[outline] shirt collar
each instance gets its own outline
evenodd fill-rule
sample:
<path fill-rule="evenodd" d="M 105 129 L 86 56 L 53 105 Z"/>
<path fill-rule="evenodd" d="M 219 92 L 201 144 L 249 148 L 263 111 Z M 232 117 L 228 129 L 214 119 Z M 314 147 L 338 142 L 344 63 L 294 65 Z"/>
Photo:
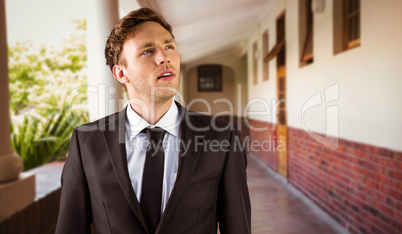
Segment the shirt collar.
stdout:
<path fill-rule="evenodd" d="M 140 116 L 132 109 L 130 103 L 127 108 L 126 115 L 127 115 L 126 124 L 126 132 L 130 135 L 130 139 L 134 137 L 139 133 L 145 128 L 148 127 L 153 128 L 157 126 L 160 127 L 177 138 L 179 135 L 179 130 L 180 118 L 177 107 L 174 101 L 172 101 L 172 104 L 169 109 L 155 125 L 151 125 Z"/>

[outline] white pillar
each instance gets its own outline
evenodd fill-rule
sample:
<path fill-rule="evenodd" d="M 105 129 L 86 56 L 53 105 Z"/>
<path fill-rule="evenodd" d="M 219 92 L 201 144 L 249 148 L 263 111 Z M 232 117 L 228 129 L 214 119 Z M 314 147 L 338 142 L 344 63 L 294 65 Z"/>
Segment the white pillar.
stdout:
<path fill-rule="evenodd" d="M 0 183 L 3 182 L 10 181 L 18 179 L 19 175 L 23 168 L 21 159 L 19 157 L 13 150 L 11 146 L 10 135 L 10 123 L 9 100 L 9 89 L 8 66 L 7 38 L 6 29 L 5 0 L 0 0 Z"/>
<path fill-rule="evenodd" d="M 0 222 L 9 217 L 33 202 L 35 195 L 35 176 L 31 174 L 25 173 L 20 174 L 23 168 L 22 162 L 18 155 L 13 150 L 11 146 L 10 133 L 9 91 L 8 61 L 6 25 L 5 4 L 5 0 L 0 0 Z"/>
<path fill-rule="evenodd" d="M 91 0 L 91 6 L 88 10 L 87 33 L 87 48 L 88 80 L 88 97 L 90 120 L 92 121 L 120 110 L 119 101 L 122 105 L 123 100 L 122 95 L 122 87 L 113 76 L 109 67 L 105 65 L 106 63 L 104 52 L 106 40 L 115 25 L 119 19 L 118 0 Z"/>

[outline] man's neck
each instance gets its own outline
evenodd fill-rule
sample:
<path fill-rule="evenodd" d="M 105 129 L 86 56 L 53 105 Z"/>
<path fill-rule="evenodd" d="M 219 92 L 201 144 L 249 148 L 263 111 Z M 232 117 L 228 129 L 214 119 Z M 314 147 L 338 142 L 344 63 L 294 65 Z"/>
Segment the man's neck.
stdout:
<path fill-rule="evenodd" d="M 161 103 L 155 103 L 151 104 L 143 103 L 145 102 L 139 103 L 134 101 L 130 101 L 130 105 L 133 110 L 146 121 L 151 125 L 155 125 L 165 114 L 169 109 L 172 104 L 173 100 L 173 96 L 172 98 L 165 102 Z"/>

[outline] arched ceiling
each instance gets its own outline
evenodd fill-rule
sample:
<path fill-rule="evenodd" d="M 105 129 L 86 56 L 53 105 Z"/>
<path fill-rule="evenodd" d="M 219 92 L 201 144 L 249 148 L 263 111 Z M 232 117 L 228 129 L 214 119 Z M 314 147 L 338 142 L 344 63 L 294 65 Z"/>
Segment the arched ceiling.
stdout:
<path fill-rule="evenodd" d="M 120 0 L 120 14 L 125 15 L 140 6 L 153 8 L 165 17 L 166 20 L 172 25 L 174 34 L 177 42 L 182 63 L 186 63 L 233 50 L 241 51 L 243 45 L 248 37 L 255 28 L 260 20 L 269 10 L 275 0 Z"/>

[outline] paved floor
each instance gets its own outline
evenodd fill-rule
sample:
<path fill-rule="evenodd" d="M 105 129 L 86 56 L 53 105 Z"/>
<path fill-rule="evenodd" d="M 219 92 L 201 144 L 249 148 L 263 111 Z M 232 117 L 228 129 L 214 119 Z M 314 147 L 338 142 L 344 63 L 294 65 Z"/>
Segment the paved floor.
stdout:
<path fill-rule="evenodd" d="M 303 234 L 326 234 L 339 233 L 333 228 L 316 212 L 292 192 L 282 183 L 276 179 L 253 157 L 249 155 L 248 160 L 248 182 L 252 207 L 252 234 L 288 234 L 292 233 Z"/>

